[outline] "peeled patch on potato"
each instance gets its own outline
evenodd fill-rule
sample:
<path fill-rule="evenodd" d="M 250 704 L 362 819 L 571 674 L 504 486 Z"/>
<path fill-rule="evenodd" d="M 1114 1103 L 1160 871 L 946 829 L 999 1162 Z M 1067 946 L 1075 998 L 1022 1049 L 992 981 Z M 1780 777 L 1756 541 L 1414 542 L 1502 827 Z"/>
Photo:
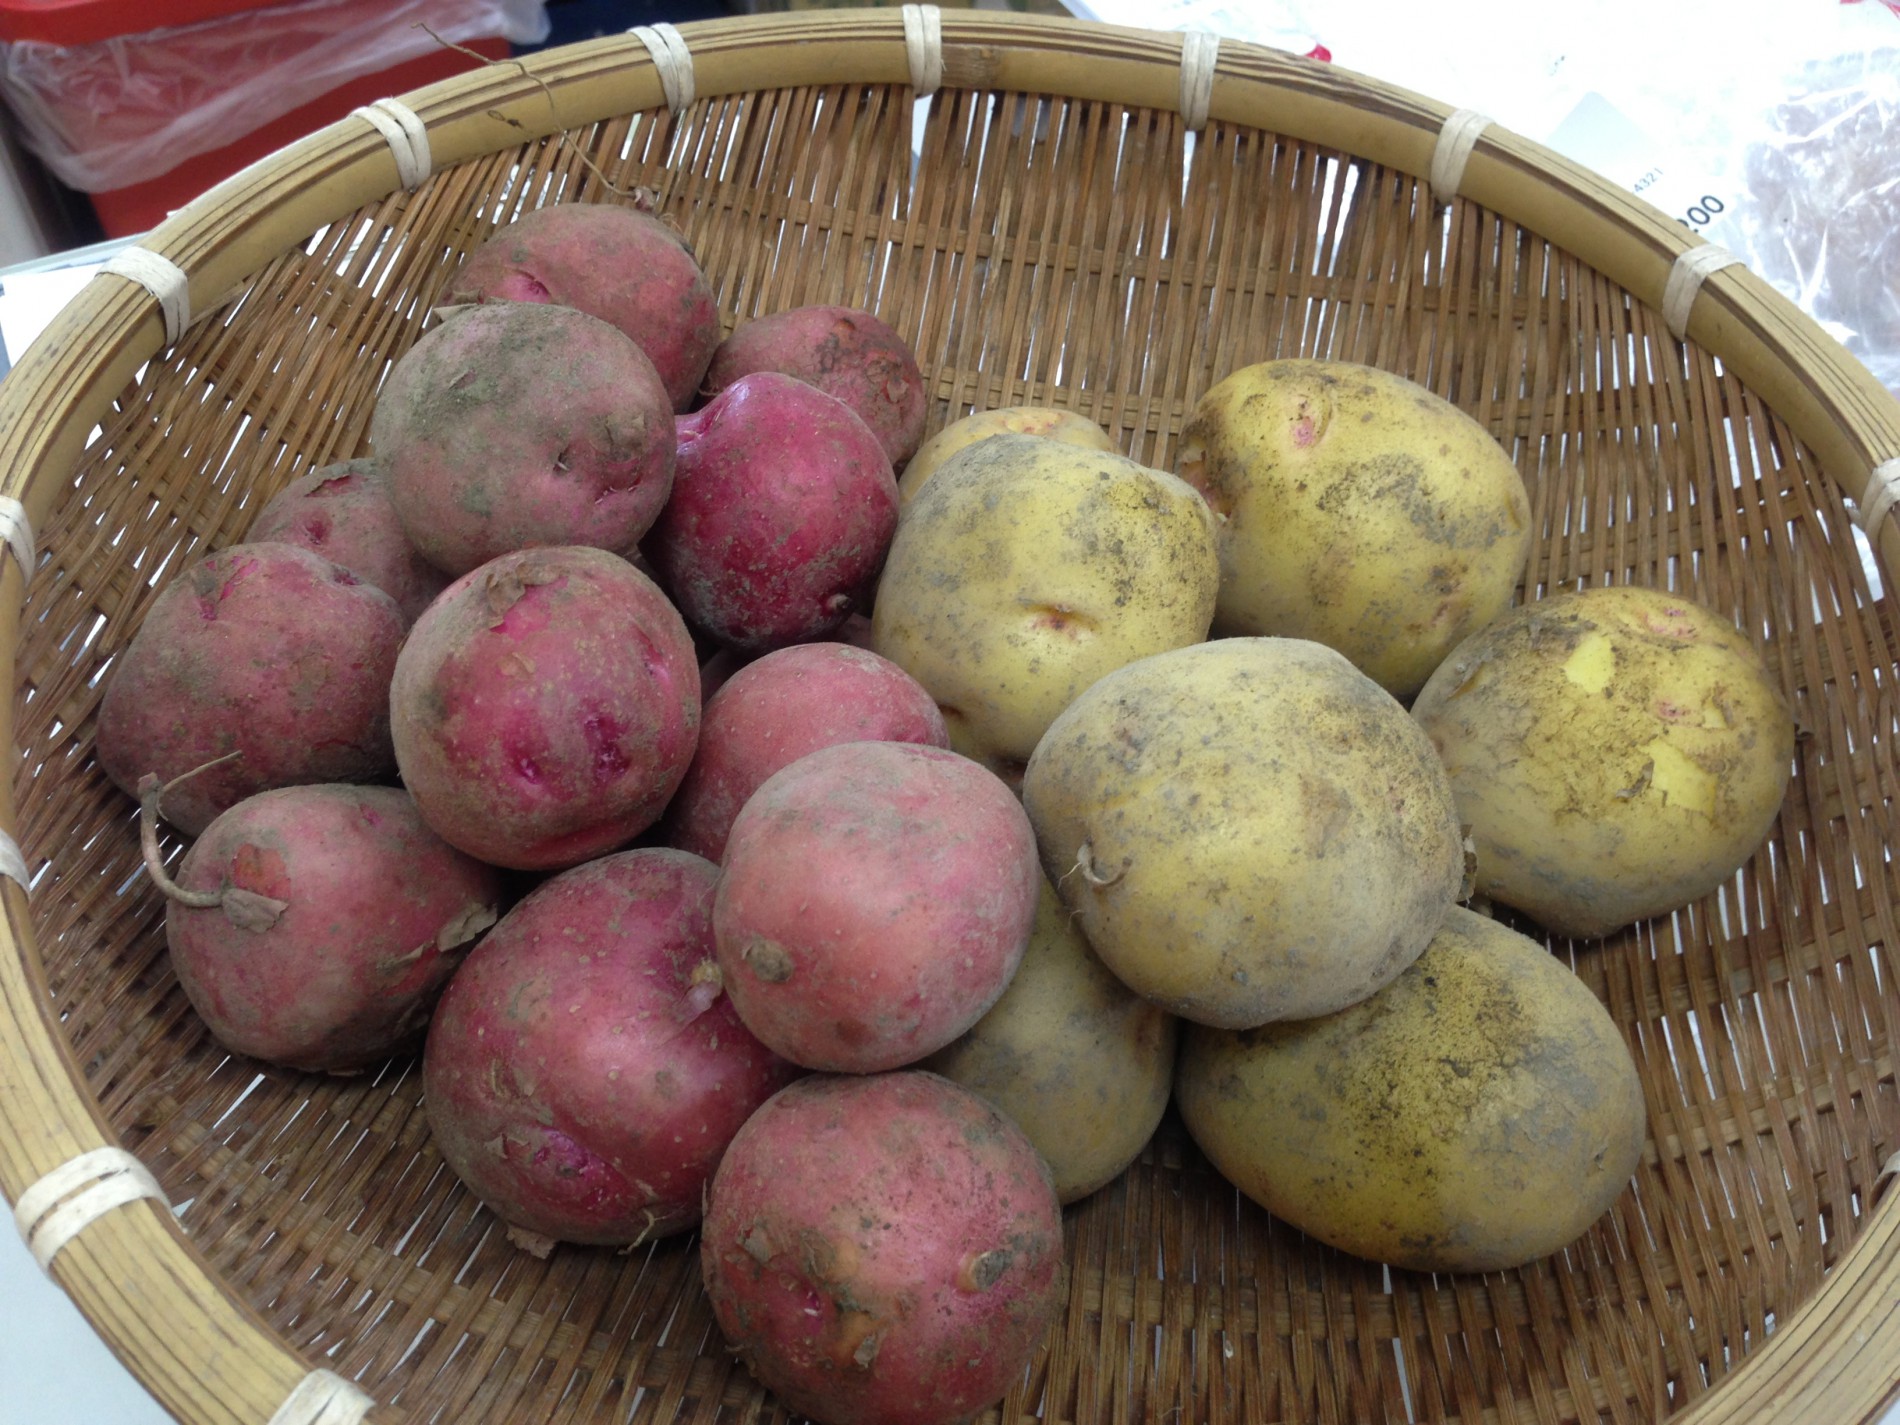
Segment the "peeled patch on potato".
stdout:
<path fill-rule="evenodd" d="M 1224 516 L 1220 531 L 1221 586 L 1214 633 L 1308 638 L 1337 649 L 1395 696 L 1413 695 L 1456 643 L 1509 608 L 1529 554 L 1532 536 L 1528 494 L 1511 458 L 1480 424 L 1437 395 L 1392 373 L 1350 363 L 1284 359 L 1241 368 L 1202 395 L 1183 431 L 1177 471 Z"/>
<path fill-rule="evenodd" d="M 1477 914 L 1454 907 L 1436 938 L 1407 971 L 1374 997 L 1327 1017 L 1234 1033 L 1191 1027 L 1185 1037 L 1175 1090 L 1188 1131 L 1221 1173 L 1252 1199 L 1311 1236 L 1359 1256 L 1421 1271 L 1489 1271 L 1513 1268 L 1561 1249 L 1588 1230 L 1624 1190 L 1640 1158 L 1647 1125 L 1640 1076 L 1613 1019 L 1587 987 L 1540 945 Z"/>
<path fill-rule="evenodd" d="M 1462 644 L 1419 693 L 1412 714 L 1439 750 L 1475 845 L 1477 891 L 1528 914 L 1554 933 L 1586 939 L 1686 905 L 1730 878 L 1757 849 L 1773 825 L 1791 776 L 1795 731 L 1789 704 L 1752 645 L 1727 619 L 1675 593 L 1623 586 L 1560 594 L 1517 609 Z"/>
<path fill-rule="evenodd" d="M 1099 677 L 1135 659 L 1203 640 L 1212 617 L 1218 574 L 1212 514 L 1194 491 L 1174 477 L 1119 456 L 1024 435 L 997 435 L 969 447 L 944 464 L 903 512 L 872 608 L 875 649 L 927 687 L 943 711 L 953 749 L 1002 773 L 1021 767 L 1056 714 Z"/>
<path fill-rule="evenodd" d="M 1330 1013 L 1388 984 L 1421 952 L 1462 890 L 1465 854 L 1450 786 L 1430 743 L 1395 700 L 1333 650 L 1300 639 L 1223 639 L 1142 659 L 1099 680 L 1054 721 L 1027 766 L 1022 791 L 1045 869 L 1104 963 L 1134 990 L 1187 1019 L 1228 1029 Z"/>

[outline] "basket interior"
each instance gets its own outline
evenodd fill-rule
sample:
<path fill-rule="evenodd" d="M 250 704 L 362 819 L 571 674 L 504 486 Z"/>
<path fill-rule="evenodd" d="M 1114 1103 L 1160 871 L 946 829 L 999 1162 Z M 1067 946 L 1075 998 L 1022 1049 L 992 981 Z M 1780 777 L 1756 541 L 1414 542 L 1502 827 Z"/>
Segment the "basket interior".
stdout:
<path fill-rule="evenodd" d="M 1513 454 L 1532 492 L 1537 538 L 1523 596 L 1624 581 L 1679 589 L 1729 615 L 1760 644 L 1801 717 L 1796 776 L 1770 842 L 1719 894 L 1599 944 L 1553 943 L 1624 1028 L 1646 1086 L 1652 1136 L 1630 1191 L 1571 1249 L 1516 1272 L 1449 1279 L 1389 1270 L 1321 1247 L 1236 1196 L 1170 1121 L 1128 1175 L 1067 1213 L 1066 1311 L 1020 1385 L 989 1419 L 1272 1421 L 1655 1421 L 1710 1390 L 1804 1300 L 1855 1239 L 1882 1156 L 1896 1145 L 1892 836 L 1895 628 L 1837 491 L 1781 420 L 1707 352 L 1670 340 L 1658 316 L 1552 243 L 1465 201 L 1437 209 L 1423 183 L 1349 155 L 1220 122 L 1191 135 L 1177 116 L 1099 102 L 959 90 L 917 105 L 904 87 L 834 85 L 703 99 L 678 116 L 639 114 L 458 166 L 318 232 L 146 368 L 116 401 L 50 519 L 22 624 L 15 793 L 41 954 L 68 1035 L 110 1122 L 159 1177 L 193 1239 L 229 1287 L 306 1354 L 416 1421 L 738 1421 L 781 1417 L 721 1346 L 700 1289 L 691 1235 L 628 1252 L 561 1248 L 545 1264 L 518 1251 L 444 1168 L 428 1140 L 411 1061 L 352 1079 L 301 1076 L 227 1056 L 208 1039 L 167 969 L 161 900 L 141 874 L 132 804 L 107 784 L 89 751 L 101 680 L 169 573 L 241 535 L 261 503 L 295 476 L 362 451 L 381 374 L 414 339 L 458 259 L 516 210 L 556 201 L 622 201 L 646 187 L 691 240 L 731 322 L 803 302 L 867 305 L 909 338 L 934 383 L 930 430 L 972 410 L 1025 402 L 1069 407 L 1100 421 L 1128 454 L 1166 470 L 1190 403 L 1221 374 L 1260 358 L 1303 354 L 1368 362 L 1418 380 L 1476 416 Z"/>

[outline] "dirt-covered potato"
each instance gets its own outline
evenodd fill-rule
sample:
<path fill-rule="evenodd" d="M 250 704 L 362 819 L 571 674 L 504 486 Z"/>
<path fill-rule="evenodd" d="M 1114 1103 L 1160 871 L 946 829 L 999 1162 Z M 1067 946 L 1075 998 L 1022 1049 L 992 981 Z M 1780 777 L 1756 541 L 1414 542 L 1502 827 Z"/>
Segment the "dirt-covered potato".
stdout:
<path fill-rule="evenodd" d="M 1022 790 L 1045 870 L 1105 964 L 1131 988 L 1185 1018 L 1230 1029 L 1330 1013 L 1388 984 L 1427 944 L 1461 891 L 1465 855 L 1450 786 L 1431 744 L 1394 699 L 1334 651 L 1302 639 L 1224 639 L 1145 658 L 1110 674 L 1085 692 L 1053 722 L 1027 766 Z"/>
<path fill-rule="evenodd" d="M 965 1033 L 997 1002 L 1019 966 L 1033 926 L 1039 877 L 1032 830 L 1018 801 L 999 779 L 949 750 L 906 742 L 858 740 L 821 747 L 771 775 L 742 806 L 729 831 L 713 915 L 721 982 L 743 1021 L 773 1052 L 810 1069 L 875 1074 L 914 1063 Z"/>
<path fill-rule="evenodd" d="M 1477 891 L 1524 912 L 1555 933 L 1586 939 L 1683 906 L 1727 880 L 1759 848 L 1779 810 L 1792 770 L 1794 727 L 1788 703 L 1752 645 L 1728 620 L 1678 594 L 1621 586 L 1557 595 L 1512 611 L 1462 644 L 1420 692 L 1412 711 L 1445 760 L 1460 813 L 1474 837 Z"/>
<path fill-rule="evenodd" d="M 981 440 L 1000 434 L 1032 435 L 1098 451 L 1113 451 L 1116 447 L 1106 431 L 1095 422 L 1075 412 L 1051 407 L 1019 406 L 977 412 L 953 422 L 925 441 L 908 463 L 899 482 L 900 498 L 906 506 L 938 468 L 954 454 Z"/>
<path fill-rule="evenodd" d="M 1203 500 L 1182 481 L 1113 453 L 1089 450 L 1038 437 L 1004 434 L 968 447 L 941 466 L 903 513 L 878 589 L 872 615 L 874 647 L 928 688 L 944 713 L 953 749 L 1007 776 L 1026 759 L 1055 715 L 1100 676 L 1139 657 L 1203 640 L 1212 617 L 1218 576 L 1213 517 Z"/>
<path fill-rule="evenodd" d="M 1435 394 L 1392 373 L 1350 363 L 1285 360 L 1254 364 L 1231 374 L 1201 396 L 1183 432 L 1176 470 L 1224 516 L 1220 531 L 1222 583 L 1214 630 L 1217 635 L 1275 635 L 1312 639 L 1336 648 L 1397 697 L 1411 696 L 1456 643 L 1509 608 L 1527 559 L 1532 536 L 1528 495 L 1512 459 L 1480 424 Z"/>
<path fill-rule="evenodd" d="M 1356 1255 L 1420 1271 L 1490 1271 L 1514 1267 L 1557 1251 L 1584 1233 L 1622 1193 L 1641 1155 L 1647 1121 L 1640 1077 L 1614 1021 L 1586 986 L 1540 945 L 1482 916 L 1454 906 L 1438 935 L 1410 968 L 1374 997 L 1330 1016 L 1236 1032 L 1188 1027 L 1177 1074 L 1176 1097 L 1189 1132 L 1218 1169 L 1245 1194 L 1306 1233 Z"/>
<path fill-rule="evenodd" d="M 1045 878 L 1028 947 L 1009 988 L 985 1016 L 963 1036 L 919 1065 L 965 1086 L 992 1103 L 1021 1127 L 1050 1167 L 1060 1200 L 1066 1205 L 1091 1194 L 1118 1176 L 1146 1147 L 1168 1104 L 1179 1034 L 1176 1017 L 1132 992 L 1104 967 Z"/>
<path fill-rule="evenodd" d="M 1020 1382 L 1062 1301 L 1063 1218 L 1044 1164 L 1021 1131 L 981 1098 L 933 1073 L 903 1071 L 868 1075 L 815 1075 L 788 1086 L 756 1111 L 732 1141 L 710 1186 L 699 1252 L 706 1298 L 733 1354 L 776 1396 L 782 1410 L 828 1425 L 967 1425 Z"/>

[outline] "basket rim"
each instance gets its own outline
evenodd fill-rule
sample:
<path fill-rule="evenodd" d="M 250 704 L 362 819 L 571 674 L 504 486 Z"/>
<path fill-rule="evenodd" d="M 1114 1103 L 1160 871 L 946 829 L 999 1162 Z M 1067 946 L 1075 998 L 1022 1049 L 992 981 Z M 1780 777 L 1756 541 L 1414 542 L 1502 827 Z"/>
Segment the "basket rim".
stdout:
<path fill-rule="evenodd" d="M 184 1420 L 215 1422 L 270 1419 L 311 1368 L 249 1305 L 227 1292 L 162 1202 L 107 1213 L 66 1246 L 50 1271 L 103 1338 L 165 1407 Z M 1677 1419 L 1697 1425 L 1792 1418 L 1872 1419 L 1900 1390 L 1900 1197 L 1889 1191 L 1868 1208 L 1857 1241 L 1789 1321 Z M 1874 469 L 1900 456 L 1900 402 L 1812 320 L 1752 271 L 1730 266 L 1710 275 L 1688 314 L 1687 335 L 1730 366 L 1782 416 L 1848 498 L 1859 501 Z M 138 243 L 186 273 L 191 311 L 210 313 L 289 245 L 403 186 L 389 142 L 373 124 L 350 117 L 288 146 L 207 192 Z M 0 492 L 41 523 L 115 392 L 168 344 L 162 308 L 141 285 L 113 276 L 90 282 L 24 354 L 0 390 Z M 616 116 L 665 109 L 668 97 L 649 47 L 635 34 L 584 42 L 476 70 L 399 97 L 425 124 L 435 169 Z M 1647 304 L 1658 307 L 1680 256 L 1706 245 L 1650 205 L 1537 143 L 1492 124 L 1476 136 L 1456 193 L 1552 240 Z M 23 882 L 7 887 L 0 941 L 0 1189 L 12 1202 L 46 1173 L 91 1149 L 120 1145 L 57 1023 Z M 1422 178 L 1430 175 L 1442 132 L 1464 112 L 1380 81 L 1245 42 L 1220 41 L 1205 116 L 1322 145 Z M 1179 110 L 1192 103 L 1182 78 L 1187 36 L 1072 19 L 951 10 L 941 15 L 944 84 Z M 904 15 L 891 10 L 809 12 L 682 23 L 698 96 L 834 83 L 911 84 Z M 13 681 L 27 573 L 16 558 L 0 558 L 0 655 Z M 1900 526 L 1890 514 L 1873 534 L 1884 570 L 1900 570 Z M 0 832 L 16 833 L 11 782 L 0 785 Z M 15 706 L 6 700 L 4 734 L 11 738 Z"/>

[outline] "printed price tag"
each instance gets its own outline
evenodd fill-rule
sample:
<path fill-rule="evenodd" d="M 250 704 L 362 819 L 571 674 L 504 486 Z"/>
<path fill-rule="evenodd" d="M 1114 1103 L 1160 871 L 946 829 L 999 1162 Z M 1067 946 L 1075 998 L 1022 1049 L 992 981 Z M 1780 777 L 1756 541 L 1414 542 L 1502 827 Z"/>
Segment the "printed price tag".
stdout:
<path fill-rule="evenodd" d="M 1699 171 L 1655 140 L 1599 93 L 1587 93 L 1545 141 L 1550 147 L 1628 189 L 1694 231 L 1719 241 L 1715 235 L 1736 204 L 1727 185 Z"/>

